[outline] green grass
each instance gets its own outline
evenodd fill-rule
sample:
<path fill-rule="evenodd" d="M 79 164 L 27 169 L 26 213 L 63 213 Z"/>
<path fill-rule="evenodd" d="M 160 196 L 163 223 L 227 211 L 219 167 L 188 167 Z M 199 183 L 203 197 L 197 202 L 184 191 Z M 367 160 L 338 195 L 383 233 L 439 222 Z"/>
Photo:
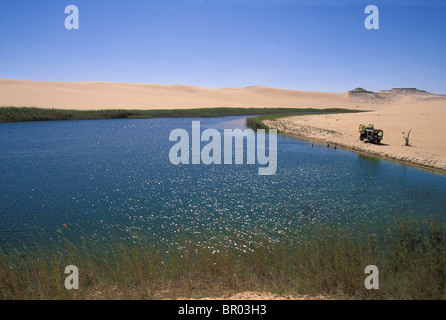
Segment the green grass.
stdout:
<path fill-rule="evenodd" d="M 320 114 L 335 113 L 354 113 L 365 112 L 363 111 L 356 110 L 337 108 L 329 108 L 327 109 L 299 109 L 302 111 L 296 112 L 282 112 L 284 113 L 273 112 L 269 114 L 263 114 L 259 116 L 251 117 L 246 119 L 248 126 L 253 129 L 264 129 L 269 130 L 270 128 L 263 121 L 269 120 L 273 121 L 281 118 L 299 115 L 299 116 L 306 115 Z"/>
<path fill-rule="evenodd" d="M 214 236 L 212 243 L 208 241 L 206 246 L 198 246 L 196 237 L 193 242 L 187 235 L 175 238 L 175 246 L 161 247 L 147 240 L 140 240 L 133 245 L 112 243 L 109 248 L 95 253 L 87 246 L 88 240 L 78 247 L 67 242 L 50 249 L 31 250 L 12 255 L 0 254 L 0 299 L 154 299 L 161 298 L 219 296 L 245 291 L 265 291 L 280 294 L 292 294 L 321 295 L 331 298 L 356 299 L 446 299 L 446 230 L 444 225 L 433 219 L 403 219 L 382 226 L 378 234 L 369 228 L 362 228 L 360 232 L 352 232 L 340 226 L 309 225 L 296 237 L 273 241 L 266 236 L 258 235 L 250 248 L 239 246 L 226 246 L 227 242 Z M 64 287 L 64 267 L 73 264 L 78 266 L 80 274 L 80 289 L 68 291 Z M 364 286 L 366 265 L 376 265 L 380 272 L 380 290 L 366 290 Z"/>
<path fill-rule="evenodd" d="M 168 110 L 95 110 L 91 111 L 75 110 L 50 109 L 27 107 L 0 107 L 0 122 L 42 121 L 71 120 L 88 120 L 111 119 L 121 119 L 154 118 L 191 117 L 216 117 L 242 115 L 277 114 L 309 113 L 320 112 L 357 112 L 353 110 L 343 109 L 327 109 L 321 110 L 308 108 L 304 109 L 294 108 L 204 108 L 190 109 Z"/>

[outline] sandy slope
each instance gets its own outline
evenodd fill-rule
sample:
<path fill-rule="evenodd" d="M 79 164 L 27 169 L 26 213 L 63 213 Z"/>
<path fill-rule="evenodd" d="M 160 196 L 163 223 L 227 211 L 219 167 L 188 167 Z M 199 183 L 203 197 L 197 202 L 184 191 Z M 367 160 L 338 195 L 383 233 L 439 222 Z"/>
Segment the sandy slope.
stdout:
<path fill-rule="evenodd" d="M 439 169 L 446 170 L 446 146 L 444 134 L 446 127 L 446 96 L 408 89 L 386 90 L 374 93 L 359 88 L 349 92 L 335 93 L 312 92 L 277 89 L 255 86 L 240 89 L 234 88 L 211 89 L 182 85 L 168 85 L 91 82 L 49 82 L 0 79 L 0 106 L 31 106 L 51 108 L 78 109 L 169 109 L 215 107 L 297 107 L 330 108 L 339 107 L 373 111 L 367 113 L 355 114 L 319 115 L 281 119 L 268 125 L 278 128 L 288 134 L 299 136 L 359 151 Z M 359 141 L 358 127 L 360 123 L 366 124 L 371 123 L 384 130 L 384 145 L 367 144 Z M 406 132 L 411 129 L 411 147 L 405 147 L 402 132 Z"/>
<path fill-rule="evenodd" d="M 346 93 L 323 93 L 276 89 L 258 86 L 254 86 L 240 89 L 232 88 L 211 89 L 184 85 L 130 84 L 120 83 L 92 82 L 53 82 L 31 81 L 0 79 L 0 106 L 31 106 L 47 108 L 78 109 L 90 110 L 95 109 L 174 109 L 212 107 L 311 107 L 320 108 L 341 107 L 350 108 L 357 105 L 350 101 Z"/>
<path fill-rule="evenodd" d="M 368 103 L 368 107 L 373 110 L 372 112 L 353 114 L 320 115 L 284 118 L 273 122 L 266 122 L 269 126 L 277 128 L 287 134 L 304 137 L 308 139 L 342 147 L 353 150 L 438 169 L 446 171 L 446 139 L 443 135 L 446 128 L 446 99 L 442 97 L 428 96 L 421 97 L 417 96 L 405 96 L 395 102 L 376 104 Z M 359 141 L 358 125 L 362 124 L 374 124 L 376 128 L 384 129 L 384 139 L 382 145 L 375 145 Z M 412 129 L 410 136 L 410 146 L 404 146 L 403 132 L 407 133 L 409 129 Z"/>

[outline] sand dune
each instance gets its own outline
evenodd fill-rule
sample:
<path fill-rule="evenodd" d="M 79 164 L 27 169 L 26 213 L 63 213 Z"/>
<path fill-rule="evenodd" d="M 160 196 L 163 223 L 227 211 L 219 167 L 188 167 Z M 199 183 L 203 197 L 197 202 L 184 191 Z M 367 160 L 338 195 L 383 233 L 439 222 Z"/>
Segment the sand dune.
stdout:
<path fill-rule="evenodd" d="M 130 84 L 122 83 L 90 82 L 59 82 L 29 81 L 0 79 L 0 106 L 30 106 L 51 108 L 93 110 L 99 109 L 176 109 L 214 107 L 245 107 L 348 108 L 372 111 L 365 113 L 353 114 L 320 115 L 286 118 L 267 123 L 273 127 L 277 127 L 285 133 L 350 149 L 446 171 L 446 145 L 442 133 L 446 127 L 446 96 L 432 94 L 418 89 L 396 89 L 371 92 L 360 88 L 342 93 L 328 93 L 288 90 L 254 86 L 243 88 L 230 88 L 212 89 L 183 85 Z M 367 144 L 359 141 L 358 125 L 371 123 L 384 130 L 384 145 Z M 404 146 L 403 133 L 411 129 L 411 147 Z"/>
<path fill-rule="evenodd" d="M 100 109 L 173 109 L 215 107 L 307 107 L 321 108 L 340 107 L 351 108 L 355 107 L 355 103 L 349 100 L 347 93 L 323 93 L 276 89 L 259 86 L 255 86 L 238 89 L 232 88 L 211 89 L 184 85 L 130 84 L 122 83 L 90 82 L 57 82 L 31 81 L 0 79 L 0 106 L 32 106 L 46 108 L 77 109 L 87 110 Z"/>
<path fill-rule="evenodd" d="M 267 122 L 269 126 L 277 128 L 287 134 L 303 137 L 310 140 L 371 154 L 391 159 L 442 170 L 446 172 L 446 145 L 442 136 L 446 126 L 446 99 L 442 96 L 404 96 L 396 102 L 368 105 L 374 111 L 365 113 L 324 115 L 316 115 L 286 118 Z M 374 124 L 375 128 L 384 129 L 384 137 L 382 146 L 359 141 L 358 125 L 362 124 Z M 406 146 L 403 137 L 412 128 L 410 136 L 410 146 Z"/>

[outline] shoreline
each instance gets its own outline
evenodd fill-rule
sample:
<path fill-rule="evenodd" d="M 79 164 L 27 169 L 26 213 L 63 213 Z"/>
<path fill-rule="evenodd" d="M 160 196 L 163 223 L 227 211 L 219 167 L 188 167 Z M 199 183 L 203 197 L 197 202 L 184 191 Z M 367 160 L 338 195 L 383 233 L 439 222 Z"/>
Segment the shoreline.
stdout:
<path fill-rule="evenodd" d="M 294 127 L 295 131 L 288 129 L 289 123 L 293 124 L 293 117 L 317 116 L 326 115 L 338 116 L 371 113 L 376 111 L 333 108 L 324 109 L 304 108 L 209 108 L 154 110 L 140 110 L 136 109 L 130 110 L 119 109 L 103 110 L 69 110 L 28 107 L 0 107 L 0 123 L 17 122 L 56 121 L 121 119 L 180 118 L 201 117 L 247 116 L 247 127 L 255 128 L 276 128 L 282 134 L 312 142 L 323 144 L 330 144 L 345 150 L 374 157 L 385 160 L 399 163 L 445 175 L 446 169 L 438 166 L 411 159 L 413 158 L 396 155 L 383 154 L 377 151 L 364 149 L 366 145 L 374 146 L 363 142 L 360 147 L 352 144 L 338 141 L 332 137 L 324 138 L 319 135 L 315 135 L 314 131 L 321 133 L 330 133 L 343 134 L 332 130 L 316 127 L 312 123 Z M 306 130 L 307 134 L 298 131 L 303 128 Z M 385 143 L 379 147 L 390 146 Z"/>
<path fill-rule="evenodd" d="M 266 117 L 262 119 L 265 126 L 277 129 L 280 133 L 309 141 L 336 146 L 342 149 L 427 170 L 446 175 L 446 146 L 442 143 L 441 134 L 444 129 L 444 120 L 446 116 L 446 103 L 442 100 L 422 102 L 414 101 L 392 104 L 379 104 L 372 107 L 370 111 L 355 114 L 311 115 L 280 117 Z M 358 124 L 374 124 L 376 129 L 382 129 L 384 133 L 384 138 L 381 144 L 367 143 L 359 140 Z M 405 145 L 405 138 L 411 130 L 409 145 Z"/>
<path fill-rule="evenodd" d="M 226 107 L 206 108 L 184 109 L 155 109 L 151 110 L 133 109 L 129 110 L 121 109 L 91 110 L 59 109 L 54 109 L 31 107 L 8 107 L 0 106 L 0 123 L 13 122 L 59 121 L 82 120 L 130 119 L 174 118 L 203 118 L 233 116 L 255 116 L 260 114 L 265 115 L 279 116 L 288 115 L 311 114 L 355 113 L 361 112 L 353 109 L 331 108 L 322 109 L 308 108 L 232 108 Z"/>
<path fill-rule="evenodd" d="M 371 228 L 355 234 L 348 227 L 339 225 L 324 226 L 308 222 L 304 233 L 298 238 L 285 238 L 279 244 L 264 236 L 253 243 L 251 250 L 244 252 L 233 246 L 226 246 L 223 237 L 214 239 L 211 245 L 201 246 L 184 238 L 168 250 L 150 245 L 150 238 L 141 238 L 130 244 L 125 242 L 111 243 L 98 252 L 89 246 L 76 246 L 72 241 L 52 242 L 50 247 L 36 250 L 27 249 L 7 255 L 0 252 L 0 298 L 4 300 L 26 299 L 103 300 L 128 299 L 182 300 L 189 299 L 260 300 L 325 299 L 329 300 L 346 299 L 445 299 L 444 286 L 432 285 L 436 283 L 444 284 L 443 270 L 446 263 L 444 242 L 445 224 L 433 217 L 413 218 L 402 215 L 399 219 L 384 221 L 378 235 Z M 387 284 L 382 290 L 371 292 L 364 287 L 364 267 L 370 264 L 377 265 L 384 270 L 390 270 L 383 275 L 382 281 Z M 61 273 L 66 265 L 74 265 L 84 272 L 84 277 L 80 279 L 79 290 L 65 290 Z M 110 255 L 105 249 L 113 249 L 114 254 Z M 411 280 L 414 286 L 404 285 Z M 425 288 L 422 292 L 418 291 L 419 286 Z M 367 219 L 363 223 L 371 224 Z"/>
<path fill-rule="evenodd" d="M 312 138 L 305 136 L 301 135 L 297 135 L 283 132 L 280 132 L 280 134 L 295 138 L 309 142 L 313 142 L 321 145 L 328 144 L 335 146 L 340 149 L 368 156 L 376 157 L 376 158 L 401 164 L 406 165 L 438 174 L 446 175 L 446 169 L 440 168 L 434 166 L 430 166 L 425 164 L 417 163 L 406 160 L 399 159 L 386 156 L 378 154 L 371 152 L 367 152 L 363 150 L 347 145 L 336 143 L 326 140 L 318 138 Z"/>

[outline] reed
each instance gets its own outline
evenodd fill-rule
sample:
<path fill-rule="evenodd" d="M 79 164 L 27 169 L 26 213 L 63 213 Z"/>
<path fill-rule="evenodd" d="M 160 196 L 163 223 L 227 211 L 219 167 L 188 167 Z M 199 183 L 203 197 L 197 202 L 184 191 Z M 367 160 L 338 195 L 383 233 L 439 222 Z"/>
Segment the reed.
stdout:
<path fill-rule="evenodd" d="M 78 110 L 50 109 L 30 107 L 0 107 L 0 122 L 48 121 L 71 120 L 89 120 L 112 119 L 133 119 L 156 118 L 202 117 L 220 117 L 225 116 L 271 114 L 284 114 L 324 112 L 358 112 L 358 111 L 346 109 L 327 109 L 321 110 L 308 108 L 304 109 L 294 108 L 205 108 L 169 110 L 125 110 L 121 109 L 99 110 Z"/>
<path fill-rule="evenodd" d="M 320 114 L 343 113 L 353 113 L 366 112 L 364 111 L 347 109 L 337 108 L 329 108 L 327 109 L 298 109 L 301 111 L 295 112 L 272 112 L 267 114 L 265 113 L 252 117 L 248 117 L 246 120 L 247 126 L 253 129 L 264 129 L 268 130 L 271 128 L 265 124 L 264 121 L 269 120 L 273 121 L 281 118 L 293 116 L 299 116 Z"/>
<path fill-rule="evenodd" d="M 339 226 L 309 224 L 292 236 L 287 234 L 281 239 L 272 240 L 266 235 L 256 235 L 247 247 L 235 240 L 231 246 L 221 237 L 214 235 L 182 235 L 175 238 L 172 245 L 153 243 L 154 239 L 141 238 L 133 243 L 110 243 L 99 250 L 92 250 L 87 241 L 75 245 L 68 240 L 45 249 L 23 249 L 17 254 L 0 253 L 0 299 L 138 299 L 183 298 L 226 295 L 244 291 L 264 291 L 281 294 L 323 295 L 331 298 L 354 299 L 446 299 L 446 227 L 434 218 L 420 219 L 402 218 L 381 226 L 378 230 L 365 227 L 355 231 Z M 80 290 L 66 290 L 64 286 L 64 268 L 68 265 L 77 265 L 80 273 Z M 380 289 L 368 290 L 364 288 L 365 270 L 366 265 L 376 265 L 380 272 Z"/>

